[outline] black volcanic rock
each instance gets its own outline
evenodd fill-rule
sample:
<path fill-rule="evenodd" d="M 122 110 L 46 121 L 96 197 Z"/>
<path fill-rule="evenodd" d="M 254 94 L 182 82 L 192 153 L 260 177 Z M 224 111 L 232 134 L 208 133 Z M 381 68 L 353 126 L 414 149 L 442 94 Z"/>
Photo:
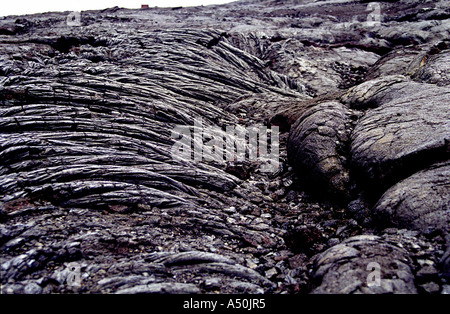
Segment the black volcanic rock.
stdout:
<path fill-rule="evenodd" d="M 377 294 L 395 293 L 400 294 L 413 294 L 417 293 L 414 281 L 412 261 L 408 256 L 408 252 L 392 239 L 390 241 L 379 237 L 365 235 L 367 236 L 360 236 L 352 237 L 337 245 L 317 256 L 314 262 L 315 264 L 314 278 L 319 284 L 312 292 L 316 294 L 343 294 L 354 293 Z"/>
<path fill-rule="evenodd" d="M 0 245 L 2 293 L 436 293 L 448 290 L 449 146 L 449 51 L 450 23 L 446 1 L 420 2 L 407 0 L 378 2 L 378 7 L 363 1 L 259 1 L 243 0 L 224 5 L 180 8 L 112 9 L 81 12 L 79 23 L 67 23 L 68 11 L 0 18 Z M 218 136 L 239 145 L 244 141 L 237 133 L 229 134 L 226 127 L 268 127 L 271 144 L 279 126 L 279 167 L 267 171 L 270 160 L 218 160 L 214 150 L 205 150 L 201 163 L 189 153 L 174 157 L 179 140 L 189 133 L 188 145 L 211 145 Z M 388 278 L 376 287 L 366 285 L 368 255 L 381 266 Z M 201 129 L 203 138 L 194 137 Z"/>
<path fill-rule="evenodd" d="M 346 156 L 347 154 L 346 149 L 349 139 L 349 129 L 351 122 L 350 118 L 351 114 L 350 110 L 338 102 L 327 102 L 316 105 L 299 118 L 291 130 L 288 145 L 288 153 L 290 157 L 290 162 L 297 170 L 302 179 L 306 181 L 305 185 L 313 189 L 327 190 L 330 194 L 340 196 L 347 196 L 349 189 L 349 176 Z"/>
<path fill-rule="evenodd" d="M 450 223 L 450 193 L 449 166 L 448 162 L 434 165 L 411 176 L 401 181 L 386 191 L 374 208 L 374 213 L 379 220 L 380 225 L 389 225 L 404 228 L 416 229 L 424 231 L 437 230 L 447 231 Z"/>

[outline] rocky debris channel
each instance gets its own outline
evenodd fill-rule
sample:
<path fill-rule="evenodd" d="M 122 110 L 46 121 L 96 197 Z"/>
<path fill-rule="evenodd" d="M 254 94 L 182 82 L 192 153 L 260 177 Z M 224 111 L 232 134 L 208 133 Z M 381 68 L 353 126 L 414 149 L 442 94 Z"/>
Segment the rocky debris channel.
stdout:
<path fill-rule="evenodd" d="M 136 10 L 116 8 L 81 12 L 80 25 L 67 25 L 68 12 L 2 17 L 0 21 L 0 224 L 1 293 L 257 293 L 289 294 L 324 293 L 450 293 L 450 177 L 449 173 L 450 139 L 450 6 L 448 1 L 379 1 L 376 8 L 364 1 L 244 1 L 217 6 Z M 275 125 L 280 129 L 279 168 L 270 172 L 264 171 L 265 161 L 218 162 L 211 156 L 200 162 L 187 158 L 172 158 L 180 126 L 195 133 L 199 118 L 205 131 L 203 142 L 214 137 L 213 126 L 225 132 L 227 126 Z M 237 135 L 225 135 L 237 142 Z"/>

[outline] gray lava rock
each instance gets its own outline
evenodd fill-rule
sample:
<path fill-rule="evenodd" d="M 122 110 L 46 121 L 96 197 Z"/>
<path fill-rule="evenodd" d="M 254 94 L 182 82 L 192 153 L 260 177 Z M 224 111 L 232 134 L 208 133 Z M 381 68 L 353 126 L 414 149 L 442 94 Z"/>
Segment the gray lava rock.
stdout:
<path fill-rule="evenodd" d="M 423 231 L 440 230 L 445 232 L 449 232 L 450 220 L 450 162 L 435 165 L 425 170 L 418 172 L 396 184 L 385 192 L 374 208 L 374 214 L 378 221 L 380 227 L 388 225 L 403 228 L 414 229 Z"/>
<path fill-rule="evenodd" d="M 346 151 L 349 130 L 351 121 L 350 118 L 351 113 L 349 109 L 337 102 L 327 102 L 315 106 L 303 114 L 293 126 L 289 136 L 288 145 L 288 155 L 290 162 L 304 182 L 310 188 L 317 189 L 321 191 L 326 190 L 331 193 L 340 196 L 345 196 L 348 191 L 349 177 L 347 168 Z"/>
<path fill-rule="evenodd" d="M 448 49 L 433 55 L 429 56 L 423 56 L 421 61 L 425 64 L 417 70 L 412 77 L 417 81 L 429 83 L 436 84 L 440 86 L 448 86 L 450 83 L 450 51 Z"/>
<path fill-rule="evenodd" d="M 341 101 L 355 109 L 362 110 L 378 107 L 383 104 L 396 99 L 399 95 L 402 85 L 398 85 L 398 83 L 408 82 L 408 78 L 402 75 L 389 75 L 362 83 L 348 90 L 345 94 L 341 96 Z"/>
<path fill-rule="evenodd" d="M 313 277 L 318 286 L 311 292 L 317 294 L 322 294 L 326 293 L 337 294 L 364 293 L 370 294 L 389 293 L 401 293 L 405 294 L 418 293 L 414 284 L 414 277 L 412 269 L 412 263 L 407 251 L 394 243 L 387 242 L 378 236 L 358 236 L 350 238 L 315 257 Z"/>
<path fill-rule="evenodd" d="M 364 102 L 375 104 L 377 108 L 368 110 L 356 125 L 351 137 L 351 152 L 352 166 L 371 184 L 378 184 L 382 187 L 387 187 L 401 179 L 432 164 L 449 158 L 450 121 L 448 118 L 450 111 L 448 104 L 450 100 L 450 90 L 446 88 L 412 82 L 395 83 L 397 78 L 388 77 L 388 82 L 375 80 L 365 84 L 370 87 Z"/>
<path fill-rule="evenodd" d="M 367 22 L 369 11 L 367 1 L 240 1 L 222 5 L 138 10 L 117 8 L 81 12 L 81 28 L 67 25 L 67 11 L 0 18 L 0 248 L 2 293 L 309 293 L 311 284 L 307 267 L 313 254 L 324 253 L 317 263 L 316 279 L 324 279 L 315 292 L 415 292 L 407 253 L 390 242 L 370 237 L 354 238 L 323 253 L 326 248 L 354 235 L 375 231 L 369 206 L 354 201 L 345 208 L 328 195 L 366 199 L 374 183 L 381 193 L 392 187 L 379 204 L 397 204 L 401 211 L 379 207 L 375 217 L 386 215 L 410 228 L 427 225 L 445 230 L 438 222 L 416 217 L 428 205 L 437 220 L 444 203 L 431 198 L 446 200 L 446 179 L 429 167 L 448 159 L 448 46 L 445 39 L 450 37 L 447 1 L 382 1 L 383 19 L 377 26 Z M 280 126 L 279 168 L 265 174 L 262 161 L 223 162 L 206 149 L 201 161 L 192 159 L 191 151 L 174 158 L 174 147 L 186 135 L 186 150 L 201 143 L 210 145 L 215 136 L 233 140 L 236 145 L 244 141 L 235 134 L 224 134 L 228 126 Z M 437 264 L 444 250 L 440 238 L 431 232 L 422 244 L 414 236 L 406 247 L 416 264 L 427 261 L 418 273 L 423 294 L 449 290 Z M 383 274 L 380 286 L 367 287 L 365 257 L 374 257 Z M 300 190 L 299 181 L 317 192 L 319 201 Z M 404 240 L 408 233 L 391 227 L 390 233 Z M 388 260 L 399 261 L 395 271 Z M 188 137 L 201 130 L 203 134 L 197 138 Z M 399 200 L 398 191 L 410 199 Z M 414 189 L 406 193 L 404 182 Z"/>
<path fill-rule="evenodd" d="M 196 294 L 200 292 L 199 288 L 192 284 L 174 283 L 158 283 L 154 284 L 140 285 L 129 288 L 119 290 L 115 293 L 120 294 L 155 294 L 155 293 L 159 294 L 163 293 L 172 294 Z"/>
<path fill-rule="evenodd" d="M 450 245 L 448 245 L 445 253 L 440 261 L 440 263 L 442 270 L 442 276 L 448 283 L 450 280 Z"/>
<path fill-rule="evenodd" d="M 411 70 L 411 64 L 416 57 L 422 54 L 420 48 L 418 51 L 417 47 L 406 47 L 393 50 L 380 58 L 368 71 L 366 76 L 366 80 L 370 80 L 392 75 L 403 75 L 407 76 Z"/>

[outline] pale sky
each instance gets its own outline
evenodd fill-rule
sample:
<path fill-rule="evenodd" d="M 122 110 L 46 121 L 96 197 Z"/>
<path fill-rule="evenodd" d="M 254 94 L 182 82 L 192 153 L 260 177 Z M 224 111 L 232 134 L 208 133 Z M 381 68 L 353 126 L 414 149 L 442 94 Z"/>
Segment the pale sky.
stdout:
<path fill-rule="evenodd" d="M 151 7 L 165 7 L 188 6 L 206 5 L 228 3 L 236 0 L 0 0 L 0 16 L 29 14 L 53 11 L 78 11 L 103 9 L 117 6 L 127 8 L 140 8 L 142 4 L 147 4 Z"/>

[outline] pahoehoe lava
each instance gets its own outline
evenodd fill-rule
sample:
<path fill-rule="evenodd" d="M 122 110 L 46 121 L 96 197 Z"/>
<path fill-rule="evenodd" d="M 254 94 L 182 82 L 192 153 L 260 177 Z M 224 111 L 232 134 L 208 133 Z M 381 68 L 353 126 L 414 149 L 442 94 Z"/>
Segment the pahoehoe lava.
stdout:
<path fill-rule="evenodd" d="M 378 14 L 367 1 L 305 1 L 243 0 L 223 5 L 177 8 L 124 9 L 116 7 L 98 11 L 81 11 L 80 25 L 67 25 L 68 12 L 0 17 L 0 248 L 2 293 L 234 293 L 300 294 L 317 293 L 450 293 L 450 158 L 450 1 L 377 1 Z M 173 158 L 174 128 L 181 126 L 192 129 L 199 118 L 206 130 L 225 130 L 229 126 L 280 128 L 279 169 L 267 173 L 259 161 L 200 162 L 186 158 Z M 382 270 L 380 283 L 369 282 L 372 264 Z"/>

